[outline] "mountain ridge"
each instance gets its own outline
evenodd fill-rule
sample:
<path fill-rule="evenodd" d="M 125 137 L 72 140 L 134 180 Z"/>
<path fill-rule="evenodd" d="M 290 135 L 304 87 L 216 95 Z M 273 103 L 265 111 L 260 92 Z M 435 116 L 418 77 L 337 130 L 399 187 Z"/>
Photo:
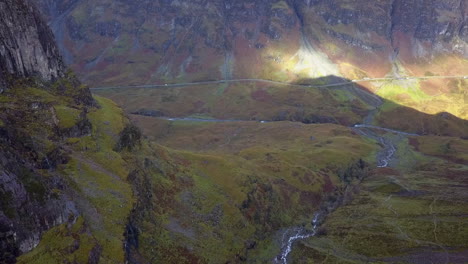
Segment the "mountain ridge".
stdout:
<path fill-rule="evenodd" d="M 346 62 L 372 77 L 381 77 L 391 70 L 391 66 L 397 58 L 410 68 L 427 68 L 426 64 L 440 57 L 454 56 L 468 59 L 468 26 L 466 20 L 468 9 L 462 0 L 424 3 L 420 0 L 402 1 L 355 1 L 343 3 L 336 1 L 302 1 L 296 0 L 269 2 L 251 0 L 231 2 L 221 1 L 180 1 L 170 2 L 120 1 L 105 8 L 106 0 L 101 0 L 92 6 L 82 1 L 56 2 L 51 6 L 48 1 L 35 0 L 51 23 L 58 19 L 64 23 L 54 29 L 62 51 L 72 56 L 69 62 L 78 73 L 92 84 L 139 83 L 162 81 L 167 78 L 185 80 L 205 80 L 209 77 L 226 75 L 227 66 L 233 78 L 268 77 L 279 80 L 293 80 L 307 73 L 294 66 L 302 65 L 292 57 L 302 46 L 301 41 L 311 42 L 311 54 L 323 54 L 320 60 L 310 61 L 300 68 L 320 67 L 320 62 L 329 61 L 339 69 L 340 75 L 351 79 L 353 73 L 348 71 Z M 449 72 L 445 70 L 441 74 Z"/>

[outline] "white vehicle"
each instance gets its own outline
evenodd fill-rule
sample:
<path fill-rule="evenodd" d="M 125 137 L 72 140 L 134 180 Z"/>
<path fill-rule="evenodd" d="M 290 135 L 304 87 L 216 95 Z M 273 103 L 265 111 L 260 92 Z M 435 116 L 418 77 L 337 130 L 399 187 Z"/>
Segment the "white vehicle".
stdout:
<path fill-rule="evenodd" d="M 166 86 L 168 86 L 168 84 L 163 84 Z"/>
<path fill-rule="evenodd" d="M 468 76 L 464 76 L 464 79 L 468 79 Z"/>
<path fill-rule="evenodd" d="M 364 80 L 370 80 L 370 78 L 369 77 L 365 77 L 365 78 L 362 79 Z"/>

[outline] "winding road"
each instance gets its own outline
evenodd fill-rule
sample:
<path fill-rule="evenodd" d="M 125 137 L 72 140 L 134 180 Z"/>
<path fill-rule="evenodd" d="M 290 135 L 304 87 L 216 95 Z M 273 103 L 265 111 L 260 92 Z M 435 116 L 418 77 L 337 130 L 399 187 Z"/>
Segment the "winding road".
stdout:
<path fill-rule="evenodd" d="M 350 128 L 357 133 L 375 140 L 379 142 L 383 147 L 377 156 L 377 167 L 381 168 L 388 167 L 397 149 L 392 140 L 384 136 L 374 133 L 374 129 L 402 136 L 419 136 L 416 134 L 410 133 L 382 127 L 371 125 L 375 114 L 383 103 L 381 99 L 375 97 L 375 95 L 361 90 L 356 92 L 358 96 L 364 99 L 372 105 L 374 109 L 370 111 L 368 115 L 364 120 L 364 124 L 356 124 Z M 356 83 L 385 81 L 402 80 L 412 80 L 416 79 L 420 80 L 437 79 L 468 79 L 468 76 L 430 76 L 416 77 L 387 78 L 367 78 L 324 85 L 298 84 L 261 79 L 236 79 L 185 83 L 169 84 L 163 84 L 124 86 L 116 86 L 89 88 L 93 90 L 125 89 L 132 88 L 161 88 L 178 87 L 202 85 L 249 82 L 259 82 L 298 87 L 311 87 L 318 88 L 337 87 Z M 312 230 L 307 230 L 303 227 L 290 228 L 284 231 L 282 241 L 281 252 L 273 262 L 280 264 L 287 264 L 289 255 L 295 242 L 315 236 L 320 222 L 318 218 L 322 216 L 317 211 L 312 220 Z M 252 121 L 254 120 L 232 120 L 193 118 L 188 117 L 184 118 L 158 117 L 161 119 L 172 121 L 209 122 L 231 122 Z M 272 121 L 255 121 L 262 123 L 268 123 Z"/>
<path fill-rule="evenodd" d="M 357 124 L 352 127 L 357 128 L 366 128 L 380 130 L 392 133 L 397 134 L 408 136 L 420 136 L 417 134 L 404 132 L 402 131 L 395 130 L 382 127 L 375 126 L 371 125 L 361 124 Z"/>
<path fill-rule="evenodd" d="M 388 167 L 390 162 L 397 150 L 392 140 L 385 137 L 372 132 L 372 130 L 378 130 L 386 132 L 403 136 L 419 136 L 418 134 L 410 133 L 387 128 L 372 125 L 362 124 L 356 124 L 349 128 L 353 129 L 357 133 L 363 136 L 371 138 L 379 142 L 383 146 L 382 150 L 378 153 L 377 158 L 377 167 L 381 168 Z M 225 119 L 210 119 L 198 118 L 186 117 L 182 118 L 174 117 L 157 117 L 157 118 L 169 121 L 177 121 L 196 122 L 217 123 L 240 122 L 251 122 L 268 123 L 277 122 L 279 121 L 251 120 Z"/>
<path fill-rule="evenodd" d="M 468 76 L 410 76 L 406 77 L 370 78 L 366 78 L 354 80 L 347 80 L 343 78 L 342 79 L 347 81 L 323 85 L 301 84 L 297 84 L 286 82 L 252 78 L 253 79 L 234 79 L 218 80 L 208 81 L 192 82 L 169 84 L 151 84 L 139 85 L 117 86 L 95 87 L 89 89 L 93 91 L 104 90 L 119 89 L 152 88 L 163 88 L 192 86 L 203 85 L 221 84 L 228 83 L 248 83 L 255 82 L 266 83 L 296 87 L 309 87 L 320 88 L 335 87 L 353 84 L 355 83 L 372 82 L 390 81 L 399 80 L 412 80 L 416 79 L 418 80 L 441 79 L 468 79 Z"/>

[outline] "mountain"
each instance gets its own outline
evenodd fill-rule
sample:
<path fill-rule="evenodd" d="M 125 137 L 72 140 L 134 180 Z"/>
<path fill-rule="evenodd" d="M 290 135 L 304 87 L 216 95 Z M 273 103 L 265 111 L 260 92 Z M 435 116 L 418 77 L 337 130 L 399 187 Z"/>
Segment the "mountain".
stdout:
<path fill-rule="evenodd" d="M 66 261 L 78 263 L 97 263 L 101 260 L 117 263 L 125 261 L 122 246 L 124 238 L 125 222 L 115 224 L 116 219 L 124 220 L 132 206 L 132 189 L 125 181 L 125 172 L 108 172 L 102 167 L 104 163 L 97 158 L 90 160 L 89 155 L 119 155 L 112 150 L 118 141 L 118 135 L 125 125 L 125 119 L 118 108 L 110 102 L 92 96 L 87 86 L 83 85 L 63 63 L 52 33 L 35 8 L 21 0 L 6 0 L 0 2 L 0 34 L 1 38 L 0 57 L 0 263 L 33 263 L 53 263 Z M 98 212 L 99 204 L 104 202 L 110 209 L 111 203 L 116 204 L 112 212 Z M 21 255 L 29 253 L 34 249 L 41 252 L 26 260 L 16 259 Z M 115 161 L 112 169 L 122 169 L 123 165 Z M 114 116 L 117 118 L 107 125 L 102 124 Z M 42 250 L 40 241 L 49 241 Z"/>
<path fill-rule="evenodd" d="M 466 103 L 466 4 L 462 1 L 276 1 L 165 1 L 1 0 L 0 9 L 0 263 L 416 263 L 468 263 L 467 179 L 468 127 Z M 79 80 L 106 86 L 90 88 Z M 41 9 L 41 16 L 31 2 Z M 149 86 L 127 86 L 145 83 Z M 50 31 L 43 19 L 49 20 Z"/>
<path fill-rule="evenodd" d="M 67 62 L 86 80 L 95 85 L 157 83 L 214 79 L 247 78 L 251 77 L 281 80 L 320 77 L 333 74 L 351 78 L 358 76 L 380 77 L 392 73 L 392 65 L 399 64 L 412 74 L 423 75 L 427 72 L 440 75 L 453 75 L 461 73 L 462 66 L 466 68 L 468 55 L 468 25 L 466 21 L 468 7 L 463 0 L 426 1 L 420 0 L 367 1 L 305 0 L 271 1 L 252 0 L 234 1 L 215 0 L 205 1 L 106 1 L 62 1 L 34 0 L 44 13 L 56 36 L 61 50 Z M 433 68 L 432 63 L 443 64 Z"/>
<path fill-rule="evenodd" d="M 42 20 L 39 15 L 32 7 L 20 2 L 13 5 L 11 1 L 5 1 L 1 3 L 2 7 L 1 35 L 2 41 L 2 49 L 0 54 L 2 61 L 0 74 L 11 74 L 20 77 L 26 77 L 37 76 L 43 80 L 50 81 L 63 77 L 65 73 L 65 67 L 62 61 L 54 41 L 52 33 L 46 24 Z M 6 88 L 6 82 L 7 77 L 2 75 L 3 88 Z"/>
<path fill-rule="evenodd" d="M 367 89 L 384 98 L 429 114 L 446 112 L 461 118 L 468 118 L 463 89 L 467 84 L 464 78 L 450 79 L 426 78 L 441 76 L 464 76 L 468 67 L 468 26 L 466 18 L 468 11 L 466 1 L 434 1 L 414 0 L 376 1 L 342 1 L 316 0 L 262 1 L 258 0 L 230 1 L 213 0 L 205 1 L 111 1 L 105 0 L 91 1 L 50 1 L 34 0 L 48 21 L 57 39 L 59 47 L 67 62 L 83 80 L 93 86 L 114 86 L 179 83 L 213 80 L 254 78 L 290 82 L 298 82 L 332 75 L 354 80 L 361 80 L 385 77 L 391 79 L 383 81 L 360 83 Z M 407 80 L 411 75 L 418 78 Z"/>

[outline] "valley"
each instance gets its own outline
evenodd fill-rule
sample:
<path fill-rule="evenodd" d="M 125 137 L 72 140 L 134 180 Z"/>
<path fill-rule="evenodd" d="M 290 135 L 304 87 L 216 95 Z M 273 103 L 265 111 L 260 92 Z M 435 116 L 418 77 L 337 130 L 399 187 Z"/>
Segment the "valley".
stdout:
<path fill-rule="evenodd" d="M 149 139 L 174 149 L 223 157 L 228 154 L 227 160 L 231 160 L 238 155 L 250 162 L 252 158 L 243 154 L 254 149 L 260 152 L 260 159 L 253 160 L 262 164 L 261 153 L 266 153 L 264 159 L 279 163 L 284 159 L 293 164 L 300 164 L 303 157 L 308 157 L 310 151 L 321 151 L 311 156 L 309 162 L 331 164 L 324 157 L 325 153 L 335 148 L 335 139 L 329 136 L 323 144 L 315 132 L 328 127 L 341 127 L 364 140 L 372 142 L 375 146 L 372 151 L 357 157 L 365 157 L 371 168 L 366 177 L 350 179 L 346 183 L 339 168 L 335 175 L 338 180 L 331 195 L 326 193 L 321 194 L 326 198 L 312 207 L 316 209 L 310 212 L 298 226 L 287 226 L 277 231 L 275 237 L 277 251 L 271 251 L 268 258 L 262 259 L 255 255 L 257 248 L 250 249 L 246 259 L 256 259 L 260 263 L 272 260 L 278 263 L 295 263 L 299 261 L 316 260 L 326 263 L 361 263 L 369 261 L 386 261 L 373 257 L 370 252 L 356 253 L 357 247 L 342 255 L 340 244 L 333 245 L 327 244 L 326 249 L 314 247 L 303 247 L 314 241 L 322 241 L 325 229 L 332 228 L 341 228 L 342 222 L 333 227 L 334 219 L 347 218 L 341 214 L 341 208 L 347 208 L 363 195 L 367 196 L 370 191 L 365 188 L 384 188 L 387 184 L 404 185 L 400 188 L 409 188 L 394 175 L 386 176 L 391 171 L 407 175 L 421 169 L 414 167 L 434 162 L 434 158 L 416 151 L 409 142 L 419 142 L 419 138 L 425 138 L 429 136 L 380 127 L 374 118 L 385 101 L 364 92 L 356 92 L 349 87 L 340 91 L 348 95 L 341 98 L 356 98 L 365 104 L 372 103 L 362 108 L 359 119 L 361 123 L 345 124 L 306 124 L 307 120 L 296 119 L 276 120 L 274 114 L 269 117 L 255 118 L 244 116 L 242 120 L 237 116 L 222 115 L 223 119 L 212 118 L 206 113 L 186 112 L 184 117 L 174 118 L 164 115 L 165 109 L 151 110 L 152 102 L 159 107 L 159 96 L 167 96 L 171 88 L 164 87 L 160 89 L 144 88 L 145 94 L 153 99 L 146 102 L 144 111 L 133 111 L 130 117 L 138 126 L 142 127 L 144 133 Z M 337 143 L 336 147 L 338 151 L 328 156 L 334 160 L 331 166 L 336 166 L 339 159 L 333 159 L 339 155 L 348 152 L 350 138 Z M 436 159 L 440 163 L 466 174 L 467 160 L 459 160 L 455 163 Z M 119 102 L 125 106 L 135 106 L 130 103 L 132 97 L 138 98 L 139 90 L 129 93 L 129 89 L 124 89 L 120 92 L 126 95 L 126 99 Z M 303 148 L 296 150 L 302 154 L 291 160 L 286 157 L 293 157 L 293 142 L 301 141 Z M 402 203 L 416 203 L 425 197 L 401 196 Z M 213 91 L 203 93 L 217 98 L 222 97 L 217 91 L 217 86 L 211 88 L 203 87 L 198 89 Z M 184 87 L 174 93 L 180 98 L 175 100 L 194 100 L 198 98 L 184 97 Z M 283 169 L 287 165 L 280 163 L 270 174 L 275 172 L 286 175 Z M 446 197 L 446 202 L 458 205 L 460 196 Z M 419 177 L 425 177 L 419 174 L 409 176 L 405 176 L 405 180 L 419 182 Z M 358 204 L 353 210 L 367 210 L 368 203 Z M 392 255 L 400 249 L 391 244 L 386 246 L 393 251 Z M 465 131 L 466 121 L 459 120 L 461 131 Z M 317 93 L 328 93 L 328 90 L 311 88 Z M 266 168 L 251 168 L 258 175 Z M 414 246 L 414 252 L 423 252 L 425 248 Z M 411 229 L 413 226 L 398 226 L 399 230 Z M 467 146 L 461 139 L 461 154 Z M 456 249 L 453 257 L 463 260 Z M 287 179 L 283 178 L 284 182 L 293 183 L 295 178 Z M 454 225 L 437 219 L 449 228 Z M 327 113 L 332 117 L 337 113 L 336 109 Z M 351 252 L 364 255 L 355 259 Z M 448 259 L 453 255 L 442 250 L 441 254 L 446 254 Z M 331 123 L 344 119 L 329 118 Z M 400 241 L 398 234 L 388 234 Z M 391 190 L 389 196 L 400 197 Z M 305 89 L 304 87 L 291 85 L 295 89 Z M 304 134 L 303 130 L 309 131 L 310 135 L 298 136 Z M 121 97 L 113 93 L 117 102 Z M 411 119 L 411 111 L 404 115 Z M 308 250 L 317 251 L 308 256 Z M 108 90 L 94 92 L 106 94 Z M 241 94 L 239 86 L 233 86 Z M 352 146 L 352 152 L 356 152 L 357 148 Z M 278 88 L 269 89 L 285 89 L 283 85 Z M 306 202 L 300 198 L 297 203 Z M 419 216 L 409 216 L 416 220 Z M 424 243 L 431 245 L 430 239 Z M 376 235 L 377 242 L 382 238 Z M 335 197 L 330 201 L 327 196 Z M 346 163 L 337 167 L 346 167 Z M 277 151 L 275 145 L 281 146 Z M 329 225 L 329 217 L 333 224 Z"/>
<path fill-rule="evenodd" d="M 373 0 L 288 0 L 282 1 L 230 0 L 134 0 L 0 0 L 0 246 L 0 263 L 67 264 L 225 263 L 468 263 L 468 5 L 462 0 Z"/>

